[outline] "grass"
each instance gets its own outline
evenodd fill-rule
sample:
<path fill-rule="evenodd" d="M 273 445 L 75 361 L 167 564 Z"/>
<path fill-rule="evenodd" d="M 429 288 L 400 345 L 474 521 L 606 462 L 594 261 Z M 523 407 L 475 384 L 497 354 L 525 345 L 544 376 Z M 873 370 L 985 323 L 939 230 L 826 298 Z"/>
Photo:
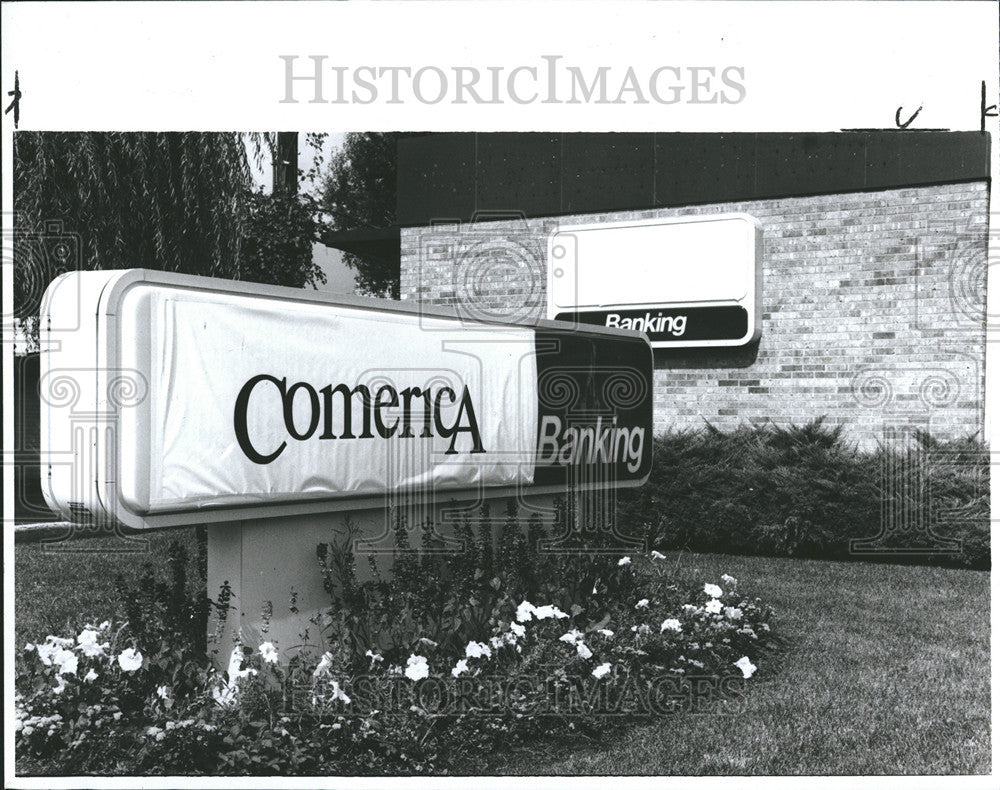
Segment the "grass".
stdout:
<path fill-rule="evenodd" d="M 703 570 L 706 581 L 727 572 L 775 608 L 774 628 L 788 641 L 786 649 L 763 664 L 748 692 L 745 707 L 738 714 L 682 715 L 630 729 L 612 742 L 552 755 L 551 760 L 539 761 L 537 753 L 522 752 L 494 765 L 499 773 L 704 775 L 709 774 L 965 774 L 990 772 L 989 573 L 950 569 L 687 553 L 679 562 Z"/>
<path fill-rule="evenodd" d="M 763 661 L 739 713 L 681 715 L 629 728 L 604 743 L 588 745 L 542 744 L 489 758 L 488 772 L 504 774 L 645 774 L 678 775 L 733 774 L 924 774 L 986 773 L 990 772 L 989 573 L 941 568 L 685 553 L 669 558 L 713 581 L 726 572 L 738 577 L 743 588 L 775 607 L 774 629 L 788 642 L 786 648 Z M 169 541 L 180 538 L 194 557 L 195 534 L 190 530 L 150 535 L 147 554 L 116 553 L 114 541 L 87 541 L 94 551 L 86 555 L 53 553 L 34 543 L 15 547 L 16 627 L 18 643 L 65 631 L 67 624 L 109 616 L 116 572 L 137 580 L 144 560 L 163 561 Z"/>
<path fill-rule="evenodd" d="M 43 639 L 48 634 L 62 635 L 87 622 L 100 622 L 112 616 L 115 596 L 115 578 L 120 575 L 127 583 L 138 583 L 144 563 L 151 562 L 157 570 L 166 568 L 167 549 L 172 541 L 179 541 L 186 550 L 189 558 L 188 578 L 196 577 L 197 544 L 195 528 L 149 533 L 140 537 L 116 538 L 92 538 L 75 540 L 16 544 L 15 549 L 15 644 L 22 648 L 25 642 Z"/>

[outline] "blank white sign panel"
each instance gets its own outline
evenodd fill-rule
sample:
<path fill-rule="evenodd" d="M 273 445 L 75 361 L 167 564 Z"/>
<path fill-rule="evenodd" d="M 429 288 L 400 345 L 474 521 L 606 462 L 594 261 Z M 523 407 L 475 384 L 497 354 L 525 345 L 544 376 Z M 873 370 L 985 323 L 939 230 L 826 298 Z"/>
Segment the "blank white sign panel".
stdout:
<path fill-rule="evenodd" d="M 741 217 L 689 219 L 654 225 L 626 225 L 597 228 L 563 228 L 553 239 L 553 253 L 556 245 L 566 245 L 562 277 L 553 272 L 553 294 L 555 305 L 562 308 L 645 304 L 651 302 L 687 303 L 743 299 L 754 286 L 753 254 L 755 245 L 754 224 Z"/>

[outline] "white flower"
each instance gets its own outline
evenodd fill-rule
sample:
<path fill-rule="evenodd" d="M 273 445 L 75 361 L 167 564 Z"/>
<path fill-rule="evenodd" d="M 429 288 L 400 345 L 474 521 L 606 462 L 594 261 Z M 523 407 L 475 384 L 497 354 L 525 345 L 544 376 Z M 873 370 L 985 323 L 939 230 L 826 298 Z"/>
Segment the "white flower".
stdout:
<path fill-rule="evenodd" d="M 743 613 L 741 609 L 727 606 L 724 609 L 725 616 L 730 619 L 734 620 L 738 620 L 743 617 Z"/>
<path fill-rule="evenodd" d="M 59 649 L 52 658 L 52 663 L 59 665 L 58 674 L 76 674 L 78 667 L 78 657 L 72 651 L 64 649 Z"/>
<path fill-rule="evenodd" d="M 279 654 L 272 642 L 263 642 L 259 647 L 263 662 L 270 664 L 277 664 L 279 660 Z"/>
<path fill-rule="evenodd" d="M 490 645 L 495 649 L 499 649 L 502 648 L 505 642 L 505 639 L 499 636 L 492 636 L 489 641 Z M 507 636 L 511 636 L 509 633 Z"/>
<path fill-rule="evenodd" d="M 451 671 L 452 677 L 457 677 L 464 672 L 468 672 L 468 664 L 466 659 L 460 659 L 455 666 Z"/>
<path fill-rule="evenodd" d="M 599 679 L 610 673 L 610 663 L 606 662 L 593 669 L 591 675 Z"/>
<path fill-rule="evenodd" d="M 614 632 L 608 629 L 597 629 L 597 633 L 599 633 L 608 638 L 612 638 L 614 636 Z"/>
<path fill-rule="evenodd" d="M 374 666 L 376 662 L 383 662 L 384 660 L 383 656 L 370 650 L 367 650 L 365 655 L 370 658 L 370 668 Z"/>
<path fill-rule="evenodd" d="M 162 741 L 165 737 L 165 732 L 161 728 L 154 726 L 149 726 L 145 732 L 147 736 L 153 737 L 157 741 Z"/>
<path fill-rule="evenodd" d="M 517 607 L 516 614 L 516 618 L 518 622 L 525 622 L 530 620 L 535 611 L 535 608 L 532 604 L 525 600 Z"/>
<path fill-rule="evenodd" d="M 583 634 L 576 629 L 572 630 L 561 636 L 559 640 L 570 644 L 574 644 L 578 653 L 582 658 L 587 659 L 591 658 L 593 654 L 591 650 L 583 643 Z"/>
<path fill-rule="evenodd" d="M 705 594 L 713 598 L 717 598 L 722 596 L 723 592 L 721 588 L 717 585 L 709 583 L 704 584 L 704 590 Z"/>
<path fill-rule="evenodd" d="M 313 677 L 319 677 L 323 675 L 328 674 L 332 667 L 333 663 L 333 654 L 330 652 L 325 652 L 316 667 L 313 673 Z"/>
<path fill-rule="evenodd" d="M 663 633 L 664 631 L 671 630 L 679 633 L 682 629 L 680 621 L 674 618 L 666 618 L 661 625 L 660 633 Z"/>
<path fill-rule="evenodd" d="M 625 566 L 631 564 L 631 559 L 627 556 L 621 558 L 618 562 L 618 566 Z"/>
<path fill-rule="evenodd" d="M 91 668 L 84 677 L 83 680 L 87 682 L 90 682 L 97 679 L 98 675 L 95 670 Z"/>
<path fill-rule="evenodd" d="M 743 672 L 744 679 L 748 679 L 753 675 L 757 668 L 746 655 L 737 661 L 732 663 Z"/>
<path fill-rule="evenodd" d="M 466 647 L 465 654 L 467 658 L 473 658 L 490 657 L 492 654 L 490 647 L 483 643 L 474 641 L 470 641 Z"/>
<path fill-rule="evenodd" d="M 52 691 L 55 694 L 60 694 L 64 691 L 67 686 L 67 684 L 65 680 L 60 673 L 56 678 L 56 685 Z"/>
<path fill-rule="evenodd" d="M 737 579 L 727 574 L 722 574 L 721 579 L 724 583 L 735 586 L 737 583 Z"/>
<path fill-rule="evenodd" d="M 514 633 L 518 637 L 524 637 L 526 632 L 525 627 L 513 621 L 510 625 L 510 631 Z"/>
<path fill-rule="evenodd" d="M 648 608 L 649 603 L 649 599 L 644 598 L 637 602 L 634 608 L 637 609 Z"/>
<path fill-rule="evenodd" d="M 229 682 L 234 682 L 238 679 L 257 674 L 254 668 L 241 669 L 244 655 L 241 647 L 236 645 L 231 654 L 228 669 Z"/>
<path fill-rule="evenodd" d="M 554 617 L 558 619 L 566 618 L 570 617 L 552 604 L 534 608 L 534 615 L 537 619 L 542 620 Z"/>
<path fill-rule="evenodd" d="M 140 652 L 131 647 L 125 649 L 118 655 L 117 660 L 118 664 L 123 671 L 128 672 L 133 672 L 141 668 L 143 663 L 143 656 Z"/>
<path fill-rule="evenodd" d="M 437 647 L 438 643 L 428 638 L 424 637 L 420 637 L 417 641 L 427 645 L 431 647 Z"/>
<path fill-rule="evenodd" d="M 330 682 L 331 692 L 334 698 L 342 701 L 346 704 L 351 704 L 351 699 L 341 688 L 337 680 L 331 680 Z"/>
<path fill-rule="evenodd" d="M 631 628 L 632 631 L 641 634 L 646 634 L 650 632 L 650 628 L 647 624 L 643 623 L 637 626 L 633 625 Z"/>
<path fill-rule="evenodd" d="M 57 653 L 60 648 L 52 642 L 47 641 L 44 643 L 38 644 L 36 648 L 38 656 L 44 665 L 49 666 L 52 664 L 52 657 Z"/>
<path fill-rule="evenodd" d="M 412 654 L 407 661 L 407 667 L 403 673 L 412 680 L 415 681 L 428 677 L 429 671 L 426 657 L 418 655 Z"/>
<path fill-rule="evenodd" d="M 77 637 L 77 642 L 80 650 L 85 656 L 92 657 L 102 655 L 105 649 L 109 646 L 108 643 L 100 644 L 98 641 L 99 635 L 98 631 L 87 628 L 82 631 Z"/>
<path fill-rule="evenodd" d="M 233 707 L 237 702 L 237 690 L 235 685 L 223 682 L 213 687 L 212 692 L 213 698 L 220 707 L 227 708 Z"/>
<path fill-rule="evenodd" d="M 653 559 L 666 559 L 665 555 L 655 550 L 654 550 L 650 552 Z"/>
<path fill-rule="evenodd" d="M 722 603 L 718 599 L 714 598 L 706 602 L 705 609 L 709 614 L 719 614 L 722 610 Z"/>
<path fill-rule="evenodd" d="M 170 697 L 169 690 L 166 685 L 159 685 L 156 691 L 157 696 L 166 701 Z"/>
<path fill-rule="evenodd" d="M 681 607 L 685 612 L 692 613 L 696 612 L 700 609 L 693 605 L 689 604 L 685 604 Z"/>

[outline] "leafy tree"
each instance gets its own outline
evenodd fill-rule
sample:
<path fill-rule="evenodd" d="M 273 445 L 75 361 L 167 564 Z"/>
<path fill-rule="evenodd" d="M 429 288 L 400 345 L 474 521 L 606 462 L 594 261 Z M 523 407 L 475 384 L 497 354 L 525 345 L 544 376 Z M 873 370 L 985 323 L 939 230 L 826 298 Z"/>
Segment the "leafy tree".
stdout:
<path fill-rule="evenodd" d="M 396 180 L 396 144 L 400 135 L 396 133 L 347 133 L 342 147 L 333 157 L 321 185 L 320 207 L 334 230 L 342 231 L 369 228 L 384 228 L 395 224 Z M 355 279 L 360 292 L 372 295 L 398 298 L 400 274 L 398 260 L 393 262 L 345 252 L 343 261 L 356 272 Z"/>
<path fill-rule="evenodd" d="M 236 279 L 295 287 L 326 282 L 325 273 L 313 262 L 312 248 L 316 232 L 312 203 L 301 196 L 281 193 L 268 194 L 259 191 L 246 196 L 245 235 L 241 242 L 239 275 Z"/>
<path fill-rule="evenodd" d="M 324 281 L 322 273 L 311 261 L 311 245 L 315 234 L 312 204 L 287 195 L 269 196 L 253 192 L 247 145 L 259 162 L 269 137 L 231 133 L 78 133 L 18 132 L 14 138 L 15 252 L 14 291 L 17 315 L 29 322 L 37 313 L 40 298 L 47 284 L 62 271 L 141 267 L 208 276 L 301 286 Z"/>

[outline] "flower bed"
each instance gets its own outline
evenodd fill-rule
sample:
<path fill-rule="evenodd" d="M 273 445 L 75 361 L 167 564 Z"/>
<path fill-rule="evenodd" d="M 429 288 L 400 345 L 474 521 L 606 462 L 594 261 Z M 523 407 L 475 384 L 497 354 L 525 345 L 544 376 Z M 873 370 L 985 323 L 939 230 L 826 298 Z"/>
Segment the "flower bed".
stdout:
<path fill-rule="evenodd" d="M 348 638 L 333 640 L 321 656 L 303 651 L 282 662 L 282 645 L 234 646 L 225 671 L 214 670 L 191 642 L 172 642 L 171 630 L 107 622 L 24 646 L 17 682 L 16 747 L 19 773 L 310 774 L 448 773 L 480 771 L 491 750 L 539 738 L 593 736 L 624 723 L 714 706 L 738 706 L 772 638 L 769 609 L 729 576 L 711 580 L 686 578 L 656 552 L 648 556 L 587 558 L 587 585 L 570 604 L 509 596 L 487 579 L 484 587 L 498 591 L 479 636 L 457 641 L 414 634 L 406 642 L 378 640 L 363 651 L 353 649 Z"/>

